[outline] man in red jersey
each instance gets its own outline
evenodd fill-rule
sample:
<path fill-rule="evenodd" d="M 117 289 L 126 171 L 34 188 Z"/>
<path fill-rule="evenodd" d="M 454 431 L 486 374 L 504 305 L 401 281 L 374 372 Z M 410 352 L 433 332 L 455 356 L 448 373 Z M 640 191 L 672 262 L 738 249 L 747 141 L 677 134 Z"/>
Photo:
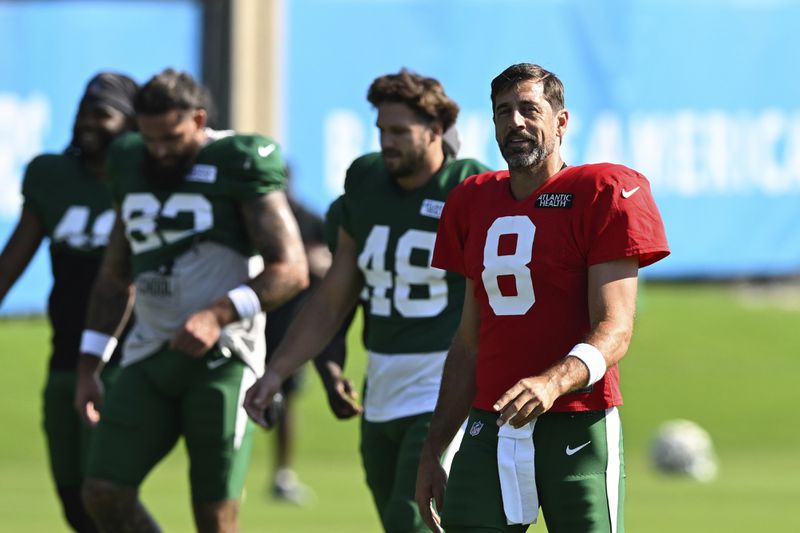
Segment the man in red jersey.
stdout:
<path fill-rule="evenodd" d="M 559 78 L 535 64 L 512 65 L 493 80 L 491 91 L 496 139 L 510 170 L 473 175 L 452 191 L 445 206 L 437 237 L 432 265 L 467 276 L 467 286 L 461 322 L 445 364 L 441 390 L 419 466 L 416 500 L 431 531 L 521 531 L 536 521 L 540 505 L 550 532 L 623 532 L 624 465 L 618 407 L 622 402 L 617 364 L 626 353 L 632 334 L 639 269 L 669 254 L 662 222 L 645 177 L 626 167 L 607 163 L 569 167 L 562 161 L 559 149 L 569 121 Z M 438 462 L 442 452 L 466 416 L 468 428 L 448 479 Z M 441 513 L 441 521 L 431 507 L 432 501 Z"/>

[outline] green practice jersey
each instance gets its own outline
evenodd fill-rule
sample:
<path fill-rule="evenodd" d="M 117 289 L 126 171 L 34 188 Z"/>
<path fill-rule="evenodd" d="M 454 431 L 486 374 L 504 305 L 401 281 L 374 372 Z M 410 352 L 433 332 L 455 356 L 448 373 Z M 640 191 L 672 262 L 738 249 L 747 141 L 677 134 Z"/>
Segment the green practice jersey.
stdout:
<path fill-rule="evenodd" d="M 342 227 L 355 241 L 359 255 L 358 262 L 368 288 L 366 319 L 369 323 L 365 340 L 367 349 L 386 354 L 431 352 L 447 350 L 459 321 L 464 293 L 464 278 L 430 266 L 440 213 L 449 191 L 467 177 L 485 171 L 486 167 L 473 160 L 447 160 L 441 170 L 423 187 L 410 191 L 403 190 L 389 177 L 380 154 L 369 154 L 356 160 L 347 171 L 342 221 Z"/>
<path fill-rule="evenodd" d="M 101 257 L 115 219 L 108 183 L 89 173 L 74 149 L 61 154 L 48 154 L 39 156 L 32 160 L 26 170 L 22 187 L 25 209 L 37 218 L 50 242 L 50 254 L 54 281 L 48 304 L 48 314 L 53 328 L 51 368 L 63 370 L 75 368 L 79 352 L 80 338 L 88 305 L 88 297 L 99 267 Z"/>
<path fill-rule="evenodd" d="M 177 188 L 168 190 L 156 188 L 146 180 L 141 170 L 145 152 L 143 140 L 139 134 L 129 134 L 116 141 L 110 150 L 109 171 L 113 178 L 114 197 L 119 205 L 131 248 L 134 272 L 138 273 L 160 267 L 186 251 L 197 241 L 208 240 L 225 245 L 244 255 L 253 255 L 254 251 L 243 227 L 239 207 L 240 203 L 286 186 L 285 164 L 275 141 L 259 135 L 226 135 L 213 132 L 220 137 L 206 145 L 200 152 L 191 171 Z"/>
<path fill-rule="evenodd" d="M 326 243 L 331 253 L 335 253 L 338 242 L 338 232 L 341 226 L 342 214 L 344 202 L 344 196 L 342 195 L 331 203 L 326 212 L 324 222 L 324 235 Z"/>
<path fill-rule="evenodd" d="M 216 300 L 263 269 L 263 262 L 252 246 L 242 220 L 241 203 L 286 187 L 285 165 L 277 145 L 273 140 L 256 135 L 208 132 L 212 139 L 199 153 L 192 168 L 178 186 L 169 189 L 157 187 L 143 175 L 142 168 L 146 148 L 139 133 L 120 137 L 110 148 L 108 167 L 113 180 L 113 189 L 130 247 L 136 290 L 135 311 L 136 323 L 124 346 L 123 364 L 127 365 L 154 353 L 173 337 L 175 332 L 189 315 Z M 224 327 L 219 343 L 224 352 L 239 356 L 260 374 L 265 354 L 263 334 L 264 317 L 262 313 L 254 317 Z"/>
<path fill-rule="evenodd" d="M 364 312 L 364 341 L 368 354 L 364 416 L 368 422 L 382 422 L 433 411 L 436 402 L 445 356 L 460 319 L 465 283 L 463 277 L 430 267 L 440 215 L 449 191 L 468 176 L 486 171 L 484 166 L 473 160 L 446 160 L 442 168 L 422 187 L 409 191 L 401 189 L 388 174 L 380 154 L 370 154 L 356 160 L 347 172 L 343 204 L 341 208 L 341 228 L 354 239 L 358 254 L 358 265 L 365 279 L 365 291 L 361 295 Z"/>

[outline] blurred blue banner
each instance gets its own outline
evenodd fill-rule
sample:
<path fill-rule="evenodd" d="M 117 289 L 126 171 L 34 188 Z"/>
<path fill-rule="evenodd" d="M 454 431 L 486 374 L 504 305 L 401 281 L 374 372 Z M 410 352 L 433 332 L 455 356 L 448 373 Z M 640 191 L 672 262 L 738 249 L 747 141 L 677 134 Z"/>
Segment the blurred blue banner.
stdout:
<path fill-rule="evenodd" d="M 788 0 L 663 0 L 611 0 L 603 2 L 564 0 L 283 0 L 285 41 L 282 142 L 293 168 L 295 193 L 320 213 L 340 193 L 345 170 L 354 157 L 378 147 L 374 113 L 364 97 L 373 78 L 406 67 L 440 79 L 462 109 L 458 124 L 463 143 L 461 153 L 500 169 L 505 166 L 494 142 L 489 95 L 490 80 L 511 63 L 536 62 L 558 74 L 565 83 L 570 122 L 563 153 L 569 164 L 605 161 L 624 163 L 648 175 L 666 223 L 673 255 L 645 271 L 653 278 L 783 275 L 800 272 L 800 76 L 797 66 L 799 3 Z M 19 215 L 19 188 L 24 165 L 37 153 L 62 150 L 69 137 L 78 99 L 86 81 L 99 70 L 119 70 L 143 81 L 166 65 L 200 73 L 201 9 L 196 1 L 60 1 L 0 2 L 0 130 L 0 243 L 5 243 Z M 43 311 L 50 284 L 47 257 L 43 250 L 0 307 L 0 313 Z"/>
<path fill-rule="evenodd" d="M 296 176 L 294 192 L 320 212 L 340 192 L 345 169 L 357 155 L 376 148 L 375 114 L 364 97 L 373 78 L 405 67 L 441 79 L 447 91 L 463 108 L 458 122 L 463 142 L 461 155 L 475 157 L 498 169 L 505 167 L 494 142 L 489 95 L 490 80 L 513 62 L 535 62 L 556 73 L 564 82 L 571 119 L 563 153 L 569 164 L 610 161 L 629 165 L 648 176 L 665 220 L 673 255 L 646 271 L 653 278 L 779 275 L 800 272 L 800 73 L 798 66 L 800 3 L 785 0 L 667 0 L 660 2 L 641 0 L 590 2 L 583 0 L 286 0 L 287 35 L 284 142 Z"/>
<path fill-rule="evenodd" d="M 165 67 L 172 66 L 199 75 L 201 60 L 202 11 L 197 2 L 172 0 L 129 2 L 63 0 L 53 1 L 0 2 L 0 97 L 0 197 L 0 243 L 4 244 L 15 226 L 21 203 L 19 192 L 24 167 L 31 158 L 42 152 L 61 152 L 69 140 L 78 102 L 87 81 L 100 70 L 122 71 L 141 83 Z M 44 245 L 28 269 L 4 301 L 0 313 L 26 313 L 43 311 L 50 288 L 50 266 Z"/>

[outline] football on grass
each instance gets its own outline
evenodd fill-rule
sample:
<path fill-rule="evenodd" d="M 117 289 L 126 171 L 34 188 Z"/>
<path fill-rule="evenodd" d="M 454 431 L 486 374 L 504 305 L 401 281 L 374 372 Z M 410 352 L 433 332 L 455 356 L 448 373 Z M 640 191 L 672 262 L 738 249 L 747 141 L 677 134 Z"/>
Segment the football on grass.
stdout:
<path fill-rule="evenodd" d="M 687 476 L 700 481 L 709 481 L 716 476 L 718 468 L 711 437 L 708 432 L 692 421 L 679 419 L 666 422 L 659 427 L 651 443 L 650 450 L 650 457 L 652 465 L 659 471 L 664 473 Z"/>

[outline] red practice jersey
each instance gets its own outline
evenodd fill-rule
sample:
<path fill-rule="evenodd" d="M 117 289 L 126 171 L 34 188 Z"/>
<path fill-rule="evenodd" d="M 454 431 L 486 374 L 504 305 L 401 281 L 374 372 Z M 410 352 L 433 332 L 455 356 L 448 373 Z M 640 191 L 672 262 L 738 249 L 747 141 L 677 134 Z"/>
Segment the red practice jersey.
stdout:
<path fill-rule="evenodd" d="M 651 194 L 649 183 L 644 176 L 624 166 L 604 163 L 563 168 L 525 199 L 517 200 L 512 196 L 508 171 L 490 172 L 470 177 L 450 193 L 440 221 L 432 266 L 463 274 L 474 282 L 474 295 L 480 306 L 480 335 L 476 374 L 477 392 L 473 407 L 490 411 L 497 399 L 520 379 L 538 374 L 566 355 L 574 345 L 582 341 L 590 330 L 588 307 L 588 268 L 593 265 L 636 255 L 642 268 L 669 255 L 663 223 Z M 618 368 L 614 365 L 590 391 L 573 393 L 557 399 L 552 411 L 577 411 L 602 409 L 622 404 Z"/>

